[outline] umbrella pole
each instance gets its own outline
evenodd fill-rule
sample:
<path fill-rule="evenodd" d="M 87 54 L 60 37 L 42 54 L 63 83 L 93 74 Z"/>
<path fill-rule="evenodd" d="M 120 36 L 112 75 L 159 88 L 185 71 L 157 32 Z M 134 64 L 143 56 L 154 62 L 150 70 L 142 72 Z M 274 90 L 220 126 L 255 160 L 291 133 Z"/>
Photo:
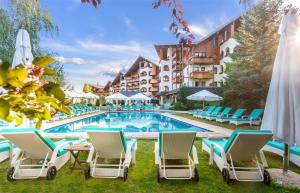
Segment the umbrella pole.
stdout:
<path fill-rule="evenodd" d="M 289 157 L 289 146 L 288 144 L 284 144 L 284 148 L 283 163 L 283 175 L 287 175 L 288 173 Z"/>

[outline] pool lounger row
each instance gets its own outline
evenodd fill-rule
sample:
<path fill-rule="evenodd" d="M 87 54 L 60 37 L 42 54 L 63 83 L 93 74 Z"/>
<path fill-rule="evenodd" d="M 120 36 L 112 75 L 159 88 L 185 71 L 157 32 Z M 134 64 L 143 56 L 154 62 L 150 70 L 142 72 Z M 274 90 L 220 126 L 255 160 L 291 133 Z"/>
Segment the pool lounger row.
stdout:
<path fill-rule="evenodd" d="M 210 154 L 209 164 L 215 162 L 222 173 L 224 179 L 227 183 L 232 180 L 245 181 L 261 181 L 268 185 L 270 182 L 270 176 L 266 170 L 267 164 L 263 153 L 262 148 L 272 137 L 272 133 L 267 131 L 235 130 L 228 140 L 222 139 L 204 139 L 202 149 Z M 42 177 L 52 180 L 55 176 L 57 171 L 69 160 L 70 156 L 63 148 L 75 143 L 82 143 L 86 142 L 85 140 L 71 139 L 65 139 L 54 143 L 40 132 L 34 129 L 3 129 L 1 134 L 17 146 L 14 150 L 12 161 L 12 166 L 9 171 L 7 176 L 10 181 L 18 179 L 32 179 Z M 119 129 L 91 127 L 86 131 L 89 137 L 92 145 L 87 161 L 89 164 L 85 171 L 86 180 L 91 177 L 100 178 L 122 178 L 126 180 L 128 176 L 128 169 L 131 163 L 135 163 L 135 154 L 137 147 L 137 141 L 125 139 L 123 131 Z M 163 178 L 168 179 L 190 179 L 197 182 L 199 179 L 199 173 L 197 169 L 198 162 L 197 151 L 194 142 L 196 135 L 196 131 L 188 131 L 160 131 L 158 140 L 155 144 L 155 163 L 158 167 L 157 179 L 159 183 Z M 257 159 L 257 167 L 237 167 L 233 163 L 237 161 L 251 161 L 257 153 L 260 157 L 260 163 Z M 43 160 L 42 164 L 24 163 L 24 158 Z M 120 160 L 117 164 L 102 163 L 100 158 Z M 173 165 L 168 162 L 171 160 L 179 160 L 187 160 L 187 163 Z M 243 150 L 247 147 L 247 151 Z"/>
<path fill-rule="evenodd" d="M 194 110 L 191 112 L 193 116 L 193 117 L 205 119 L 210 120 L 214 120 L 217 122 L 221 122 L 221 123 L 225 122 L 229 122 L 231 124 L 238 125 L 245 124 L 249 124 L 250 126 L 255 125 L 259 125 L 261 122 L 261 116 L 263 113 L 263 109 L 253 109 L 253 111 L 247 116 L 243 116 L 244 112 L 245 113 L 246 109 L 240 108 L 236 110 L 233 114 L 230 114 L 230 113 L 232 109 L 233 108 L 229 107 L 224 108 L 220 106 L 208 106 L 201 110 Z"/>

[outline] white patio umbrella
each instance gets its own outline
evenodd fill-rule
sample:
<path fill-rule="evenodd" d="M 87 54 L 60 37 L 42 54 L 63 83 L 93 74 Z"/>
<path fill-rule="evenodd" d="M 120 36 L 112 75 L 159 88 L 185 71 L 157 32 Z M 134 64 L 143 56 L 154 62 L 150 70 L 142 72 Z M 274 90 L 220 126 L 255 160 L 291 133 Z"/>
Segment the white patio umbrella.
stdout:
<path fill-rule="evenodd" d="M 105 99 L 108 100 L 126 100 L 130 99 L 126 96 L 118 92 L 119 93 L 115 93 L 111 95 L 106 97 Z"/>
<path fill-rule="evenodd" d="M 286 13 L 281 22 L 279 32 L 281 36 L 274 64 L 272 77 L 267 98 L 266 105 L 261 127 L 262 130 L 272 130 L 274 139 L 285 143 L 284 161 L 283 168 L 283 173 L 287 174 L 289 152 L 289 145 L 300 145 L 300 62 L 299 58 L 300 52 L 300 19 L 297 12 L 293 14 L 291 10 Z"/>
<path fill-rule="evenodd" d="M 203 102 L 202 105 L 204 108 L 204 103 L 207 101 L 218 101 L 223 100 L 223 98 L 213 93 L 206 90 L 202 90 L 198 92 L 191 95 L 187 97 L 188 100 L 201 101 Z"/>
<path fill-rule="evenodd" d="M 147 101 L 151 100 L 151 98 L 141 93 L 138 93 L 128 98 L 131 100 L 143 101 Z"/>
<path fill-rule="evenodd" d="M 20 64 L 24 65 L 30 65 L 33 60 L 33 56 L 31 50 L 30 38 L 28 33 L 26 30 L 22 29 L 21 28 L 18 32 L 15 46 L 16 50 L 13 58 L 12 67 L 14 67 Z"/>

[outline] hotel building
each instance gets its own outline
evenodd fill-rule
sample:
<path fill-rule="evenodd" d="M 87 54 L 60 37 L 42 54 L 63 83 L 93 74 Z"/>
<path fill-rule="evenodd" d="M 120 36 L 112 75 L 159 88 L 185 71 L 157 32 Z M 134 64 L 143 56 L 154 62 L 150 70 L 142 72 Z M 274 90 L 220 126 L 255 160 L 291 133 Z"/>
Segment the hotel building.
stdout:
<path fill-rule="evenodd" d="M 159 58 L 159 65 L 154 61 L 141 56 L 137 58 L 127 72 L 123 74 L 119 73 L 109 86 L 109 94 L 122 91 L 130 91 L 141 92 L 151 97 L 156 97 L 160 99 L 162 104 L 176 102 L 176 98 L 181 86 L 187 86 L 192 93 L 205 89 L 213 91 L 222 85 L 226 77 L 226 63 L 230 62 L 229 54 L 233 52 L 235 47 L 237 46 L 237 42 L 234 38 L 234 34 L 240 26 L 240 16 L 222 26 L 190 47 L 184 47 L 178 44 L 158 44 L 154 46 Z"/>

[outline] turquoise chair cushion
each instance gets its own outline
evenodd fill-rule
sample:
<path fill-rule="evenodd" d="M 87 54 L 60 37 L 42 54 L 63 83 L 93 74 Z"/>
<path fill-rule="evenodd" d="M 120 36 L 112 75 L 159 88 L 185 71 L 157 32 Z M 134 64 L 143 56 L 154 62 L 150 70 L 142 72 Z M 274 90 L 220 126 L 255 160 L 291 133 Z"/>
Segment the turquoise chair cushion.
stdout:
<path fill-rule="evenodd" d="M 10 147 L 10 145 L 8 141 L 3 141 L 1 142 L 0 143 L 0 150 L 1 154 L 3 152 L 9 151 Z"/>
<path fill-rule="evenodd" d="M 224 150 L 225 145 L 227 141 L 226 139 L 203 139 L 203 143 L 209 147 L 209 148 L 211 147 L 213 143 L 215 143 L 222 147 Z M 221 152 L 218 148 L 214 147 L 214 151 L 217 155 L 221 157 Z"/>
<path fill-rule="evenodd" d="M 270 146 L 281 150 L 284 151 L 284 143 L 279 142 L 275 141 L 270 141 L 266 144 Z M 290 153 L 295 155 L 300 156 L 300 147 L 294 146 L 290 146 Z"/>

